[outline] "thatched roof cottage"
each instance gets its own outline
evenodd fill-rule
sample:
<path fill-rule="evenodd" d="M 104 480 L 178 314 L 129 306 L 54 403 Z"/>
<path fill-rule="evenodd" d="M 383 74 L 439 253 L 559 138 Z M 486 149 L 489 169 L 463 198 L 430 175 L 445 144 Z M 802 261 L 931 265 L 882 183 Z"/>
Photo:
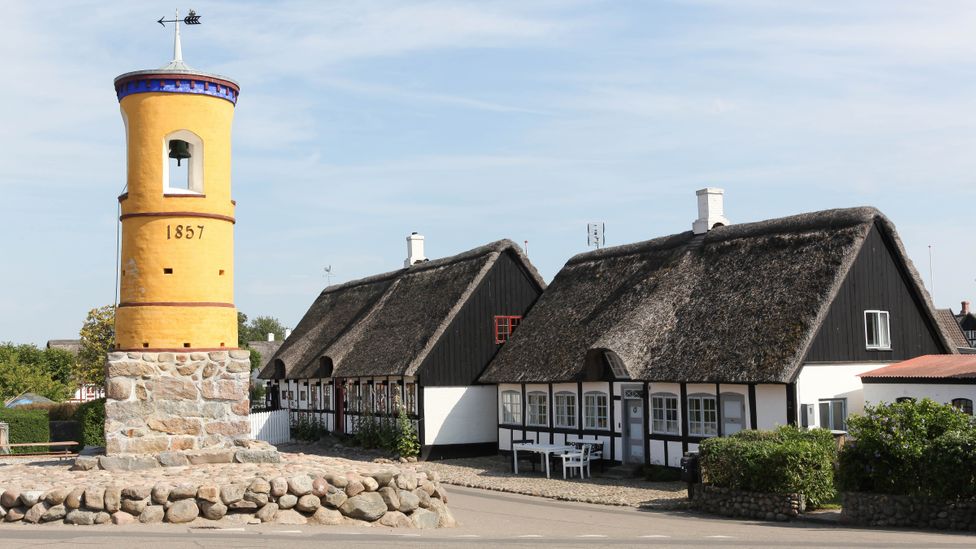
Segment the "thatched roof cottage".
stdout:
<path fill-rule="evenodd" d="M 408 258 L 403 269 L 328 287 L 322 292 L 259 376 L 269 380 L 268 403 L 319 418 L 331 432 L 353 433 L 361 415 L 394 416 L 394 394 L 398 394 L 418 428 L 425 458 L 495 453 L 497 436 L 495 387 L 477 385 L 477 379 L 546 286 L 519 246 L 508 240 L 497 241 L 451 257 L 427 261 L 423 254 L 423 237 L 415 234 L 408 237 Z"/>
<path fill-rule="evenodd" d="M 692 231 L 573 256 L 558 273 L 513 337 L 479 379 L 499 386 L 499 450 L 510 450 L 510 440 L 529 439 L 548 442 L 585 439 L 603 442 L 603 457 L 627 463 L 678 465 L 682 452 L 695 449 L 700 440 L 741 430 L 799 423 L 844 431 L 846 416 L 864 406 L 859 373 L 920 355 L 954 353 L 956 345 L 943 334 L 927 294 L 890 221 L 873 207 L 832 210 L 730 226 L 722 215 L 721 189 L 699 190 L 699 217 Z"/>

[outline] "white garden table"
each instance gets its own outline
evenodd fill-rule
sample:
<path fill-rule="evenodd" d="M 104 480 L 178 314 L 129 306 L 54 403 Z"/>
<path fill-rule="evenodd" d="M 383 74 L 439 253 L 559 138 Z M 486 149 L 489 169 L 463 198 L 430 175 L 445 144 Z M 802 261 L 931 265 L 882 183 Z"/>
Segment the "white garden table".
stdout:
<path fill-rule="evenodd" d="M 544 461 L 545 467 L 546 478 L 550 478 L 550 468 L 549 457 L 553 454 L 560 454 L 575 450 L 574 446 L 552 444 L 530 443 L 517 443 L 512 446 L 514 463 L 514 474 L 518 475 L 518 459 L 517 455 L 519 451 L 537 453 L 542 455 Z"/>

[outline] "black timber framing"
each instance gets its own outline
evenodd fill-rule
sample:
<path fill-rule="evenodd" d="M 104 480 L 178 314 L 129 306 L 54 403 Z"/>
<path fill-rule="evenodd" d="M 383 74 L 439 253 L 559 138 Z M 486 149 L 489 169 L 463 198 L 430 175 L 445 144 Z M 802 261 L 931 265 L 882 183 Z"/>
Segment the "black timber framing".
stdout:
<path fill-rule="evenodd" d="M 756 384 L 751 382 L 748 386 L 748 398 L 750 413 L 750 428 L 754 430 L 758 428 L 758 416 L 757 405 Z"/>

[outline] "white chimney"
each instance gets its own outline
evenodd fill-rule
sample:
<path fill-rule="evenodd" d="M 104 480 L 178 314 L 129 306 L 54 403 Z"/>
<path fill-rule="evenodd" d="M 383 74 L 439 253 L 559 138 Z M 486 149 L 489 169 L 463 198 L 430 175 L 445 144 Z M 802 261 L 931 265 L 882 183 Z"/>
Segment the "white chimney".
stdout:
<path fill-rule="evenodd" d="M 724 190 L 719 188 L 712 188 L 710 187 L 696 191 L 698 204 L 699 218 L 693 222 L 693 233 L 697 235 L 706 233 L 713 228 L 717 226 L 722 226 L 730 224 L 729 220 L 724 216 L 724 209 L 723 202 Z"/>
<path fill-rule="evenodd" d="M 284 332 L 284 339 L 286 339 L 290 336 L 292 331 L 291 330 L 290 328 L 286 328 Z"/>
<path fill-rule="evenodd" d="M 273 332 L 269 332 L 267 335 L 267 341 L 272 342 L 275 340 L 275 335 Z"/>
<path fill-rule="evenodd" d="M 414 264 L 426 261 L 427 259 L 424 255 L 424 236 L 417 233 L 418 232 L 414 232 L 406 238 L 407 246 L 407 258 L 404 263 L 405 268 Z"/>

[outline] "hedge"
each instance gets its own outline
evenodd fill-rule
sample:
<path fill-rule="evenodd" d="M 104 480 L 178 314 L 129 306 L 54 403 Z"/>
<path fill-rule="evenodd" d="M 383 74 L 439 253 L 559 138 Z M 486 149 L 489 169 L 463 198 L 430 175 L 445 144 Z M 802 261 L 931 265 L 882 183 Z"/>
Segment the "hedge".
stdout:
<path fill-rule="evenodd" d="M 86 402 L 79 407 L 74 418 L 77 421 L 81 424 L 81 443 L 82 447 L 88 446 L 105 447 L 105 441 L 104 427 L 105 419 L 105 398 Z"/>
<path fill-rule="evenodd" d="M 703 483 L 721 487 L 753 492 L 781 494 L 800 493 L 804 495 L 808 504 L 815 507 L 832 499 L 835 495 L 833 464 L 837 455 L 835 442 L 831 433 L 822 429 L 802 430 L 795 427 L 783 426 L 775 430 L 767 431 L 742 431 L 730 436 L 705 439 L 699 446 Z"/>
<path fill-rule="evenodd" d="M 976 497 L 976 428 L 971 417 L 949 406 L 926 399 L 918 402 L 884 403 L 874 406 L 866 406 L 863 415 L 852 415 L 848 420 L 848 433 L 850 438 L 840 453 L 838 479 L 842 491 L 905 495 L 916 495 L 947 499 Z"/>
<path fill-rule="evenodd" d="M 9 424 L 9 440 L 11 444 L 36 442 L 50 442 L 48 411 L 44 410 L 23 410 L 15 409 L 0 409 L 0 422 Z M 32 447 L 28 448 L 11 448 L 12 453 L 17 454 L 22 453 L 43 452 L 49 449 L 45 447 Z"/>

